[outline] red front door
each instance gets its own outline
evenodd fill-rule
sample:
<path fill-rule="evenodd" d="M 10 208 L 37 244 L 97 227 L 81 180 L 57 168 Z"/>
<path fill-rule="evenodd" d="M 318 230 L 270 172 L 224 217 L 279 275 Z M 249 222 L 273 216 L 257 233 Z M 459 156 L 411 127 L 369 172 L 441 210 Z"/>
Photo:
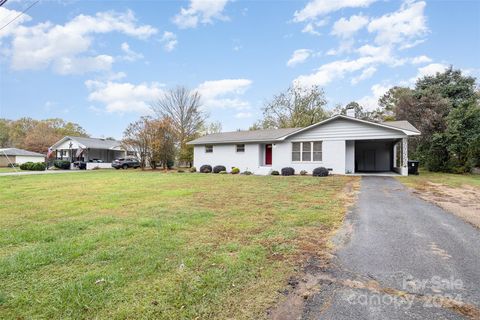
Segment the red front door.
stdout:
<path fill-rule="evenodd" d="M 268 144 L 266 145 L 265 146 L 265 164 L 267 165 L 271 165 L 272 163 L 272 144 Z"/>

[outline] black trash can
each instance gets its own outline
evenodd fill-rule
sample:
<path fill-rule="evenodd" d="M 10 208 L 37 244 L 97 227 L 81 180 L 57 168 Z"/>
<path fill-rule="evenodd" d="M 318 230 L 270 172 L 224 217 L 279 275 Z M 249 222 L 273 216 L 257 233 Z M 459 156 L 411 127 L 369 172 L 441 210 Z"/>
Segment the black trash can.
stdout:
<path fill-rule="evenodd" d="M 78 163 L 77 161 L 78 167 L 80 170 L 86 170 L 87 165 L 86 162 L 80 161 Z"/>
<path fill-rule="evenodd" d="M 419 161 L 415 160 L 408 160 L 408 174 L 411 175 L 416 175 L 420 174 L 418 172 Z"/>

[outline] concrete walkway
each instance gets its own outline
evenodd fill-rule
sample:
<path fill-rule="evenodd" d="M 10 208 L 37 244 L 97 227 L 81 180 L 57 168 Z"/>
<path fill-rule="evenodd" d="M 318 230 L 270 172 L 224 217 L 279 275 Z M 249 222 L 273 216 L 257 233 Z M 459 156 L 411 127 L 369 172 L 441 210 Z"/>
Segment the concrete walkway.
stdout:
<path fill-rule="evenodd" d="M 394 178 L 388 177 L 362 177 L 359 197 L 355 207 L 348 217 L 343 230 L 337 238 L 338 248 L 331 264 L 318 277 L 322 290 L 308 299 L 303 315 L 305 319 L 480 319 L 480 234 L 479 230 L 455 216 L 432 204 L 418 198 Z"/>

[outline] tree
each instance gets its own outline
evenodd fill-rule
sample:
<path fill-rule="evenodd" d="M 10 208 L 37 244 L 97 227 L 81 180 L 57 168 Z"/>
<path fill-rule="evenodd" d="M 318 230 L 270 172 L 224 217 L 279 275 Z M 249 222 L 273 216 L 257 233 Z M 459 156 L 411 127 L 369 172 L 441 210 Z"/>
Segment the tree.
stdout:
<path fill-rule="evenodd" d="M 195 138 L 203 127 L 206 116 L 200 109 L 201 105 L 201 95 L 196 91 L 192 91 L 183 86 L 179 86 L 169 90 L 155 101 L 151 104 L 151 108 L 159 119 L 169 118 L 175 133 L 180 151 L 179 154 L 179 161 L 189 163 L 193 162 L 193 154 L 190 149 L 186 142 Z"/>
<path fill-rule="evenodd" d="M 213 121 L 215 122 L 205 123 L 204 125 L 200 131 L 200 132 L 202 135 L 206 135 L 215 133 L 219 133 L 222 132 L 222 124 L 218 121 Z"/>
<path fill-rule="evenodd" d="M 151 136 L 149 130 L 149 125 L 150 117 L 141 117 L 140 119 L 129 124 L 125 130 L 123 136 L 122 143 L 125 149 L 135 151 L 139 157 L 141 169 L 144 170 L 147 162 L 150 157 L 150 152 Z"/>
<path fill-rule="evenodd" d="M 0 119 L 0 148 L 10 147 L 10 121 L 6 119 Z"/>
<path fill-rule="evenodd" d="M 152 168 L 156 168 L 157 164 L 161 164 L 165 170 L 173 165 L 175 159 L 176 143 L 177 138 L 175 129 L 170 118 L 164 117 L 165 118 L 150 121 L 149 125 L 149 129 L 151 133 L 151 160 Z"/>
<path fill-rule="evenodd" d="M 264 128 L 262 129 L 273 128 L 305 127 L 328 118 L 328 114 L 324 109 L 327 103 L 323 89 L 317 86 L 306 88 L 295 86 L 291 86 L 287 90 L 276 95 L 271 100 L 267 102 L 263 108 L 263 119 L 251 128 Z"/>

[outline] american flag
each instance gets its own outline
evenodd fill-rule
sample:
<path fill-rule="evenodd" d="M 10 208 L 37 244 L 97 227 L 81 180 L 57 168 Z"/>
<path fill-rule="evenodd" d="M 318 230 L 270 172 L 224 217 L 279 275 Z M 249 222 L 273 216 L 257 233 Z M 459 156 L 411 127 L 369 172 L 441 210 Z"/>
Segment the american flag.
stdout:
<path fill-rule="evenodd" d="M 49 149 L 48 147 L 47 158 L 47 159 L 50 158 L 50 157 L 53 153 L 53 151 L 51 147 Z"/>

